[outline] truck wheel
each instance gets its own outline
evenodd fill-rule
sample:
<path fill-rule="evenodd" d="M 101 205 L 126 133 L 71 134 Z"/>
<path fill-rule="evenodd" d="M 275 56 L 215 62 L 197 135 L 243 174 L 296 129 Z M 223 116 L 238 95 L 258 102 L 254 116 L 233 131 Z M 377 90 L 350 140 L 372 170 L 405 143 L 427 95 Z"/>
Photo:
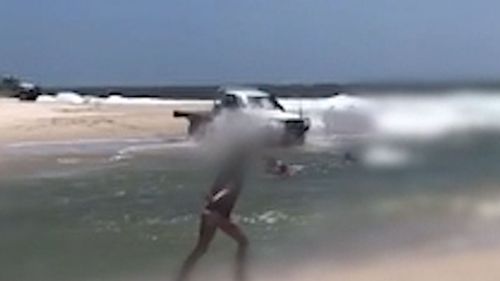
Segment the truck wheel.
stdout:
<path fill-rule="evenodd" d="M 190 137 L 196 139 L 194 140 L 199 140 L 203 138 L 206 132 L 206 124 L 204 124 L 200 122 L 190 122 L 188 129 L 188 133 Z"/>
<path fill-rule="evenodd" d="M 286 146 L 291 146 L 298 145 L 300 146 L 304 144 L 305 142 L 306 137 L 305 134 L 298 135 L 294 134 L 285 133 L 282 139 L 282 144 Z"/>

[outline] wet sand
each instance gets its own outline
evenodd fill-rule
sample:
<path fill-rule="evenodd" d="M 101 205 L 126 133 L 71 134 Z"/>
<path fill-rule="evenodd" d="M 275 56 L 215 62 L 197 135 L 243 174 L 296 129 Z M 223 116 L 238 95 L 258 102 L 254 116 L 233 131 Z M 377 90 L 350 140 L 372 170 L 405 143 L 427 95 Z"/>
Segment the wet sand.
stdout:
<path fill-rule="evenodd" d="M 495 247 L 490 249 L 479 249 L 450 254 L 421 254 L 405 255 L 399 258 L 393 257 L 370 260 L 357 264 L 347 264 L 340 265 L 334 262 L 308 266 L 294 266 L 288 269 L 271 271 L 270 277 L 256 276 L 255 281 L 276 281 L 280 280 L 303 281 L 315 280 L 320 281 L 398 281 L 402 280 L 409 281 L 468 281 L 472 280 L 491 281 L 500 280 L 500 248 Z"/>
<path fill-rule="evenodd" d="M 437 255 L 408 257 L 375 262 L 368 264 L 355 267 L 342 269 L 337 272 L 329 273 L 320 269 L 306 271 L 298 274 L 299 278 L 296 280 L 312 280 L 325 281 L 329 280 L 378 281 L 400 280 L 413 281 L 465 281 L 472 280 L 491 281 L 500 279 L 500 252 L 497 248 L 488 250 L 479 250 L 450 255 Z M 301 274 L 310 275 L 306 278 L 301 278 Z"/>
<path fill-rule="evenodd" d="M 322 262 L 312 265 L 294 265 L 288 268 L 268 269 L 268 273 L 251 271 L 251 281 L 278 281 L 282 280 L 299 281 L 400 281 L 468 281 L 472 280 L 491 281 L 497 281 L 500 277 L 500 248 L 494 248 L 488 249 L 479 249 L 450 254 L 421 254 L 407 255 L 397 258 L 393 257 L 367 260 L 361 263 L 344 264 L 340 265 L 334 261 L 327 263 Z M 228 281 L 232 280 L 226 267 L 223 272 L 209 274 L 198 272 L 192 280 L 219 280 Z M 154 281 L 165 280 L 161 276 L 150 279 Z M 140 280 L 133 278 L 126 281 L 133 281 Z M 305 264 L 313 262 L 306 260 Z"/>

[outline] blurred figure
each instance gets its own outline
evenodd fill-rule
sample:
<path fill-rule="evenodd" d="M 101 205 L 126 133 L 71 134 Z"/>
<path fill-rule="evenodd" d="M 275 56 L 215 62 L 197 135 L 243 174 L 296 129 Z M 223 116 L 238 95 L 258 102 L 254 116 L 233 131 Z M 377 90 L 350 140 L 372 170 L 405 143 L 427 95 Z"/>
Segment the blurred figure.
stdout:
<path fill-rule="evenodd" d="M 231 220 L 231 213 L 240 195 L 243 184 L 243 180 L 247 159 L 246 153 L 240 151 L 230 156 L 228 160 L 223 166 L 209 192 L 206 197 L 206 203 L 201 215 L 200 227 L 199 232 L 198 241 L 195 247 L 183 264 L 177 281 L 183 281 L 188 279 L 191 272 L 198 261 L 206 252 L 218 228 L 237 242 L 237 250 L 235 274 L 235 280 L 240 281 L 245 280 L 245 272 L 248 243 L 248 239 L 239 226 Z"/>
<path fill-rule="evenodd" d="M 293 175 L 299 170 L 295 166 L 284 163 L 283 161 L 270 156 L 266 156 L 264 159 L 265 163 L 265 170 L 267 174 L 283 177 L 288 177 Z"/>
<path fill-rule="evenodd" d="M 346 152 L 343 157 L 343 163 L 346 165 L 350 165 L 356 163 L 358 161 L 356 157 L 350 152 Z"/>

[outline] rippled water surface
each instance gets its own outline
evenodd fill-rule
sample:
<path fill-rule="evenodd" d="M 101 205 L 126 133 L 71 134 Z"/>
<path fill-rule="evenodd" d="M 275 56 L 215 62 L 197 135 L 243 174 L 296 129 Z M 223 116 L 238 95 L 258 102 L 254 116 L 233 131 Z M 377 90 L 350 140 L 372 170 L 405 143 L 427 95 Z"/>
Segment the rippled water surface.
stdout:
<path fill-rule="evenodd" d="M 251 240 L 253 268 L 261 268 L 270 263 L 292 263 L 315 258 L 329 258 L 340 264 L 350 261 L 420 249 L 445 251 L 495 243 L 500 225 L 500 184 L 498 170 L 500 148 L 498 135 L 492 134 L 448 139 L 427 144 L 372 144 L 356 147 L 307 145 L 302 148 L 277 151 L 275 155 L 304 168 L 292 178 L 278 178 L 264 174 L 258 162 L 249 174 L 245 189 L 236 210 L 235 217 L 243 226 Z M 0 248 L 1 280 L 123 280 L 124 276 L 135 281 L 172 275 L 193 244 L 196 237 L 198 217 L 204 193 L 212 183 L 215 167 L 195 145 L 180 141 L 149 140 L 143 142 L 72 145 L 69 151 L 64 145 L 11 147 L 5 154 L 0 182 Z M 234 250 L 232 242 L 219 234 L 204 265 L 229 263 Z"/>

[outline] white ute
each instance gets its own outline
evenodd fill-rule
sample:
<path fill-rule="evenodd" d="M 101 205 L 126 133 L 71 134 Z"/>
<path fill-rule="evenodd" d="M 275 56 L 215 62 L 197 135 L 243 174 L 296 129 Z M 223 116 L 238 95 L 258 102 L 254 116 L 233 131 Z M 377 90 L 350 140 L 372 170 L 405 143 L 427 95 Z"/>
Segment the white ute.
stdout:
<path fill-rule="evenodd" d="M 309 129 L 310 125 L 309 119 L 303 117 L 299 114 L 287 112 L 274 96 L 258 89 L 238 88 L 224 88 L 219 91 L 221 95 L 220 99 L 215 101 L 214 108 L 210 111 L 199 111 L 195 112 L 183 111 L 174 111 L 174 117 L 183 117 L 188 119 L 189 123 L 188 133 L 192 136 L 199 138 L 204 136 L 209 124 L 219 115 L 224 112 L 237 112 L 249 116 L 254 116 L 264 120 L 268 127 L 280 127 L 279 136 L 273 136 L 273 140 L 277 140 L 282 144 L 301 144 L 304 142 L 306 133 Z M 236 118 L 232 122 L 241 122 L 242 119 Z M 245 126 L 248 124 L 241 124 L 241 127 Z M 232 124 L 239 126 L 240 124 Z"/>

